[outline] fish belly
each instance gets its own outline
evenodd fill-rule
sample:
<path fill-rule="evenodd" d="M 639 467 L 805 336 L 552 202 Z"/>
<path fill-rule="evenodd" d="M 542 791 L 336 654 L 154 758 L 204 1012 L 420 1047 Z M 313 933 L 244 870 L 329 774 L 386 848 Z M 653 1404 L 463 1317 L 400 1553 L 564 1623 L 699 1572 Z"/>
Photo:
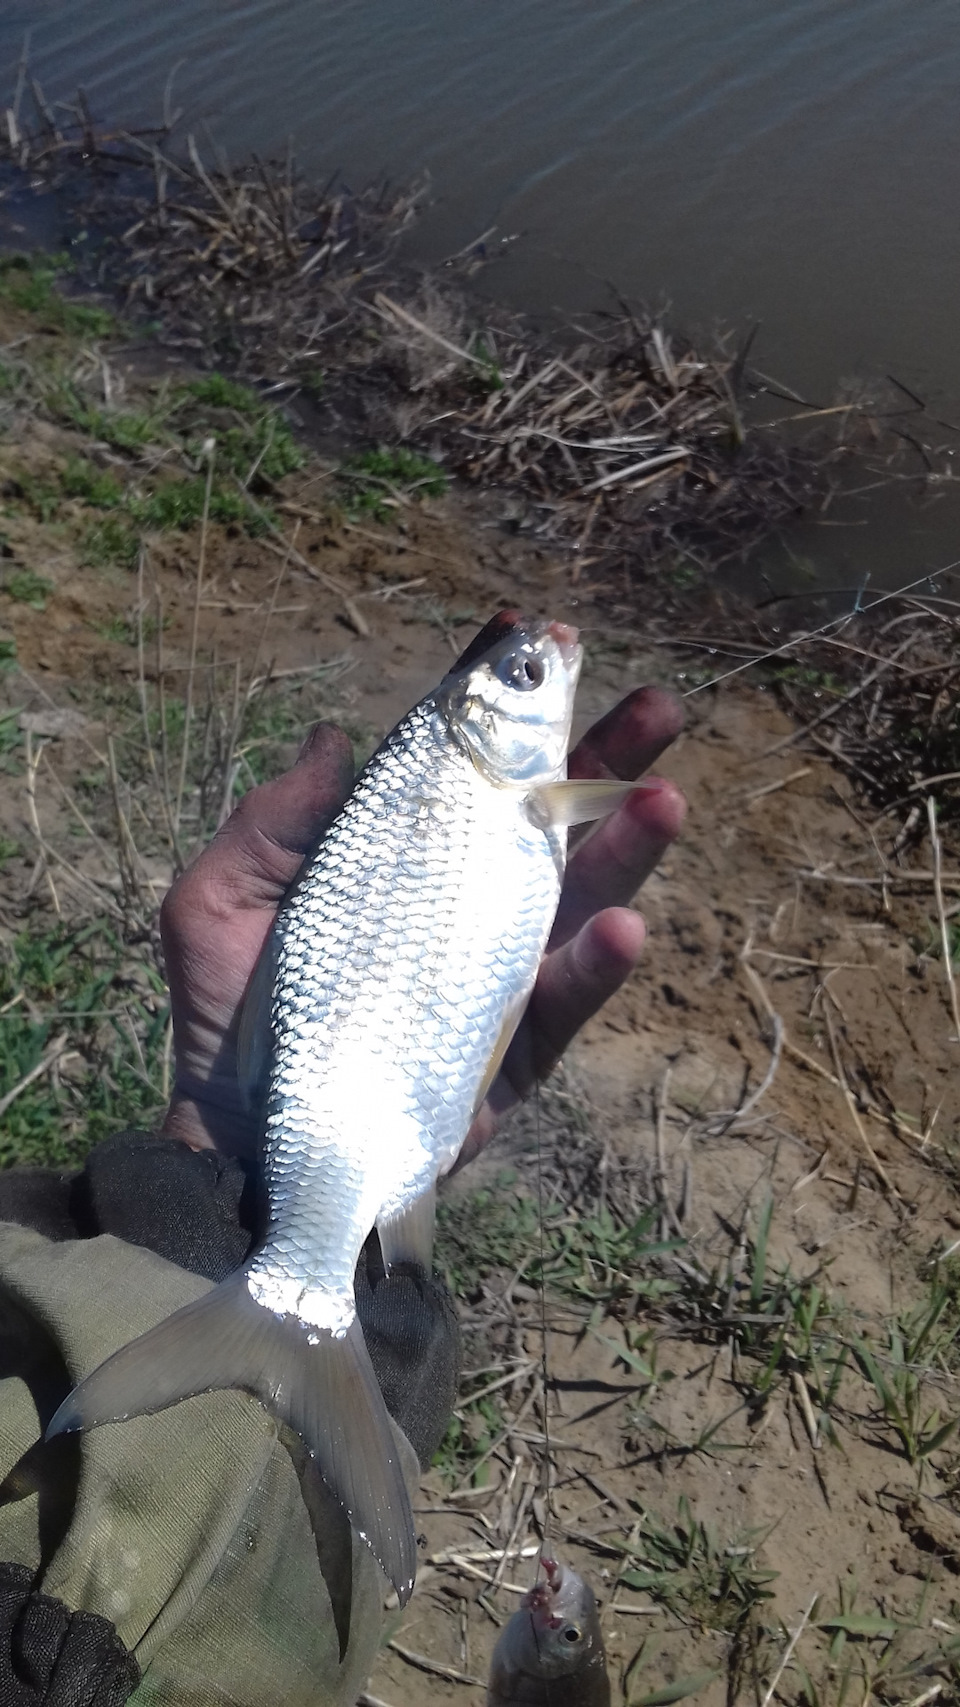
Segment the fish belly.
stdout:
<path fill-rule="evenodd" d="M 374 1223 L 404 1213 L 455 1161 L 473 1116 L 478 1091 L 507 1023 L 514 1025 L 533 983 L 557 905 L 563 863 L 562 832 L 547 832 L 529 821 L 519 795 L 486 782 L 465 757 L 433 765 L 418 788 L 389 789 L 390 778 L 371 781 L 367 799 L 339 822 L 289 906 L 281 936 L 274 1015 L 274 1067 L 268 1099 L 265 1151 L 271 1227 L 259 1261 L 282 1277 L 288 1307 L 297 1285 L 351 1296 L 356 1258 Z"/>

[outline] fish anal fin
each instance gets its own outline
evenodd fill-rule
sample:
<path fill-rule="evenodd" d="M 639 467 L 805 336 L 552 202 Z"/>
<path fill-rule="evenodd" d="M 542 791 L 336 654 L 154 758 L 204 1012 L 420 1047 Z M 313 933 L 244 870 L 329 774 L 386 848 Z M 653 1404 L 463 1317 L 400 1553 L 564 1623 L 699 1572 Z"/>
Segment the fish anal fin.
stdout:
<path fill-rule="evenodd" d="M 501 1068 L 504 1058 L 528 1003 L 533 985 L 528 986 L 509 1001 L 504 1013 L 501 1029 L 480 1083 L 474 1104 L 473 1116 L 478 1112 Z"/>
<path fill-rule="evenodd" d="M 631 794 L 659 787 L 651 783 L 598 779 L 559 780 L 531 791 L 530 802 L 532 816 L 554 827 L 570 827 L 599 820 L 614 813 Z"/>
<path fill-rule="evenodd" d="M 398 1263 L 422 1267 L 428 1275 L 432 1272 L 432 1265 L 436 1210 L 436 1188 L 434 1186 L 416 1198 L 414 1202 L 398 1213 L 378 1218 L 376 1225 L 384 1268 L 387 1276 Z"/>
<path fill-rule="evenodd" d="M 212 1390 L 236 1388 L 253 1393 L 278 1420 L 296 1433 L 359 1536 L 369 1546 L 404 1605 L 412 1590 L 416 1561 L 416 1545 L 409 1498 L 390 1421 L 357 1318 L 340 1337 L 308 1325 L 292 1314 L 280 1315 L 256 1302 L 241 1271 L 118 1351 L 77 1386 L 60 1407 L 47 1430 L 47 1438 L 164 1409 L 188 1397 Z"/>
<path fill-rule="evenodd" d="M 275 932 L 271 929 L 249 981 L 242 1003 L 237 1039 L 237 1071 L 240 1088 L 248 1108 L 254 1109 L 266 1090 L 272 1041 L 272 999 L 280 947 Z"/>

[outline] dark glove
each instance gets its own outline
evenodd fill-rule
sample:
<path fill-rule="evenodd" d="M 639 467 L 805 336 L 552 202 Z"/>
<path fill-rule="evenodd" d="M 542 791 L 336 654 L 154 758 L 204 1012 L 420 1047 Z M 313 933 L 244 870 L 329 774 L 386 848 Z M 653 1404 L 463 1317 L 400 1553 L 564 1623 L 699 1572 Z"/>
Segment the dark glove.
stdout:
<path fill-rule="evenodd" d="M 119 1640 L 112 1625 L 97 1615 L 70 1611 L 57 1600 L 33 1590 L 33 1576 L 29 1568 L 0 1563 L 0 1701 L 4 1707 L 121 1707 L 141 1679 L 138 1665 Z"/>

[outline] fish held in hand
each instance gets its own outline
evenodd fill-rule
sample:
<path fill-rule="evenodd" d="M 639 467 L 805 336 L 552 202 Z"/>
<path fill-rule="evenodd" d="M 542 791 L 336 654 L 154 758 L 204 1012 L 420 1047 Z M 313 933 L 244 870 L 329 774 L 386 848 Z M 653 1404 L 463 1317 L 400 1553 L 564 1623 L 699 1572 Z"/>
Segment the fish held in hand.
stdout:
<path fill-rule="evenodd" d="M 571 1567 L 543 1558 L 544 1578 L 531 1589 L 501 1632 L 492 1656 L 486 1701 L 488 1707 L 610 1707 L 611 1693 L 595 1597 L 590 1588 Z"/>
<path fill-rule="evenodd" d="M 452 1167 L 528 1001 L 557 908 L 566 855 L 566 825 L 613 811 L 630 785 L 566 782 L 566 756 L 581 653 L 575 630 L 556 622 L 529 623 L 507 611 L 489 623 L 441 683 L 398 724 L 363 770 L 344 806 L 307 859 L 275 922 L 249 987 L 240 1029 L 240 1072 L 249 1098 L 264 1109 L 261 1155 L 266 1211 L 263 1233 L 243 1269 L 108 1359 L 76 1387 L 53 1418 L 47 1436 L 161 1410 L 189 1396 L 225 1387 L 247 1390 L 302 1441 L 301 1463 L 327 1483 L 404 1603 L 414 1584 L 416 1539 L 396 1441 L 356 1315 L 353 1278 L 363 1245 L 375 1226 L 386 1271 L 402 1262 L 431 1266 L 435 1181 Z"/>

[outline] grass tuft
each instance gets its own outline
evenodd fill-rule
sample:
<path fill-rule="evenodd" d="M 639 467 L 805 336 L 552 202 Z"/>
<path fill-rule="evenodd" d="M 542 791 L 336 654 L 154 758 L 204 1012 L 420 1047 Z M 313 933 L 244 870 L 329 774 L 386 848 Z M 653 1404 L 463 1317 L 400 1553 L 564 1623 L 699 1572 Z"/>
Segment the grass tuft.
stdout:
<path fill-rule="evenodd" d="M 17 568 L 4 577 L 1 589 L 16 602 L 26 604 L 36 610 L 41 611 L 45 609 L 48 596 L 53 590 L 53 585 L 50 581 L 28 568 Z"/>
<path fill-rule="evenodd" d="M 16 254 L 0 257 L 0 299 L 13 307 L 42 321 L 47 328 L 77 337 L 100 339 L 110 335 L 118 329 L 115 316 L 107 310 L 67 298 L 56 288 L 58 280 L 70 271 L 69 259 L 63 256 L 33 256 Z"/>
<path fill-rule="evenodd" d="M 169 1011 L 163 981 L 142 948 L 132 953 L 115 927 L 101 919 L 73 927 L 60 923 L 24 930 L 5 946 L 0 963 L 0 1098 L 4 1097 L 46 1060 L 48 1064 L 5 1109 L 0 1130 L 0 1164 L 75 1165 L 94 1143 L 125 1126 L 150 1123 L 162 1104 L 162 1058 Z M 53 1061 L 49 1058 L 60 1042 L 63 1048 Z"/>
<path fill-rule="evenodd" d="M 403 447 L 372 449 L 347 458 L 340 466 L 339 475 L 347 515 L 364 516 L 379 521 L 386 520 L 401 496 L 440 497 L 449 489 L 449 477 L 433 460 Z"/>

